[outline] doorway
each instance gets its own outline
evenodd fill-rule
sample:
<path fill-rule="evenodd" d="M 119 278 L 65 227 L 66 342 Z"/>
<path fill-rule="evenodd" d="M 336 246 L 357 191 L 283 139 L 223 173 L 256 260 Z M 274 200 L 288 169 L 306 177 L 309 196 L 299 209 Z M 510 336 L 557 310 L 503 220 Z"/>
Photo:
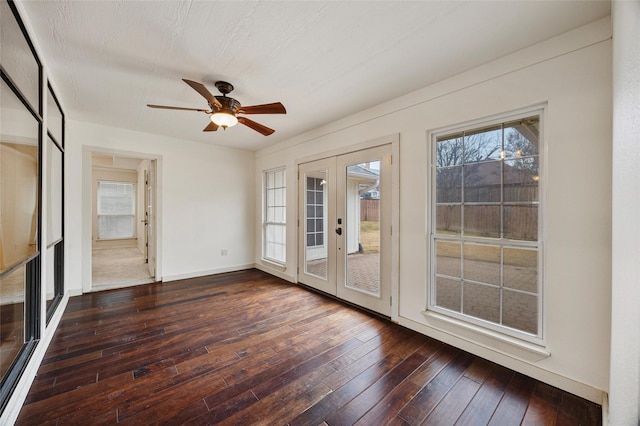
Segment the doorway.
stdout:
<path fill-rule="evenodd" d="M 156 193 L 156 160 L 93 152 L 91 156 L 91 167 L 92 198 L 91 285 L 90 291 L 95 291 L 154 282 L 156 278 Z"/>
<path fill-rule="evenodd" d="M 298 281 L 313 288 L 386 316 L 391 316 L 392 238 L 392 145 L 388 144 L 305 163 L 299 164 L 299 215 L 301 219 L 299 229 Z"/>

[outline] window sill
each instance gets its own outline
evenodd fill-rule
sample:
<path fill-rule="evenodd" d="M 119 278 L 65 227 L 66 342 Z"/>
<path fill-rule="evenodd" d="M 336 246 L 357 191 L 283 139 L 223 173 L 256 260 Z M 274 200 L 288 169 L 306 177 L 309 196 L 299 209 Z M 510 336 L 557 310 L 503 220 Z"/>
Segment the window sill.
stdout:
<path fill-rule="evenodd" d="M 487 329 L 431 311 L 424 311 L 423 314 L 427 321 L 427 325 L 439 331 L 463 340 L 512 357 L 517 357 L 530 362 L 538 362 L 551 356 L 551 353 L 543 346 L 528 342 Z"/>

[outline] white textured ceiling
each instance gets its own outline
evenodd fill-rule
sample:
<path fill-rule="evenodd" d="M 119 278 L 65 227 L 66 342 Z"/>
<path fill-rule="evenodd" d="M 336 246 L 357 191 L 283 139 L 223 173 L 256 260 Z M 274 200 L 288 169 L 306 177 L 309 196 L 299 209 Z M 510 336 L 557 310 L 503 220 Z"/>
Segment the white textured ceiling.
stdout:
<path fill-rule="evenodd" d="M 52 1 L 22 1 L 67 118 L 224 146 L 255 150 L 292 137 L 346 115 L 354 113 L 609 15 L 610 1 L 467 2 L 342 1 Z M 205 113 L 149 109 L 147 103 L 207 109 L 206 100 L 180 80 L 184 78 L 202 82 L 216 95 L 214 81 L 225 80 L 236 86 L 231 95 L 245 106 L 280 101 L 287 107 L 287 115 L 251 115 L 252 119 L 277 130 L 268 138 L 242 125 L 219 132 L 201 132 L 209 121 Z"/>

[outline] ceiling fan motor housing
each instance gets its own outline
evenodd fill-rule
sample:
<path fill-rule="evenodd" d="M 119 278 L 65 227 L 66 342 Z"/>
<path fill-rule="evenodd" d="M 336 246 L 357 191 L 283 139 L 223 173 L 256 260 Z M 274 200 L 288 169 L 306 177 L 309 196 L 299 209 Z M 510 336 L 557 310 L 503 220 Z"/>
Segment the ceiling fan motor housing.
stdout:
<path fill-rule="evenodd" d="M 213 111 L 229 111 L 236 115 L 237 109 L 241 106 L 240 102 L 233 98 L 228 97 L 224 96 L 214 96 L 219 101 L 223 108 L 219 108 L 214 105 L 210 105 Z"/>

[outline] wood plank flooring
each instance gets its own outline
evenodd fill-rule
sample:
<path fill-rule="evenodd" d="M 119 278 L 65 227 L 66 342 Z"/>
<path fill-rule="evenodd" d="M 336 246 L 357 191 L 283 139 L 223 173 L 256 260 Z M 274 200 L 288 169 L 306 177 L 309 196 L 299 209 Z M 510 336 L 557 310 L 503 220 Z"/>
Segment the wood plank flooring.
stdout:
<path fill-rule="evenodd" d="M 151 284 L 71 298 L 18 419 L 18 425 L 182 424 L 277 425 L 420 425 L 518 425 L 600 425 L 601 407 L 488 361 L 256 270 L 251 270 L 161 284 Z"/>

